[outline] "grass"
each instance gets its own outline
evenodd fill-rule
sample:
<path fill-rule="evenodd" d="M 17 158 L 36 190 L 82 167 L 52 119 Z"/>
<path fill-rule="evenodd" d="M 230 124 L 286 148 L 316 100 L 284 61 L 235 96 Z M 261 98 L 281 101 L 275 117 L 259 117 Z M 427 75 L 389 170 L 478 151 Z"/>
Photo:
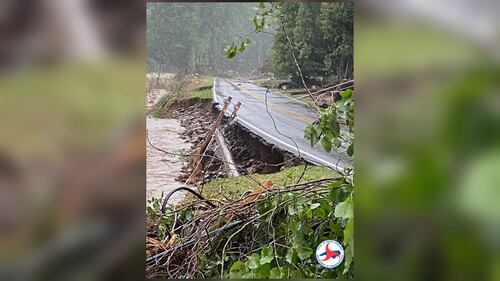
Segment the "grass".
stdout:
<path fill-rule="evenodd" d="M 172 81 L 170 82 L 166 93 L 157 102 L 149 113 L 152 116 L 156 118 L 165 118 L 165 111 L 172 103 L 186 95 L 188 86 L 189 86 L 189 81 L 182 79 L 184 80 Z"/>
<path fill-rule="evenodd" d="M 203 99 L 211 100 L 212 98 L 212 89 L 210 88 L 211 89 L 206 89 L 195 91 L 192 95 L 193 97 L 197 97 Z"/>
<path fill-rule="evenodd" d="M 283 186 L 295 184 L 300 177 L 304 170 L 304 166 L 297 166 L 293 167 L 287 168 L 279 172 L 271 174 L 253 174 L 249 176 L 243 176 L 228 178 L 223 178 L 212 181 L 202 186 L 202 193 L 205 197 L 220 200 L 227 198 L 234 200 L 239 199 L 241 195 L 248 191 L 252 191 L 259 187 L 259 184 L 253 180 L 255 180 L 261 183 L 265 180 L 271 180 L 275 184 L 272 186 Z M 339 176 L 339 174 L 330 168 L 314 166 L 308 166 L 300 182 L 304 182 L 326 178 L 329 178 Z"/>
<path fill-rule="evenodd" d="M 212 100 L 212 94 L 213 76 L 199 76 L 189 75 L 181 79 L 169 81 L 166 89 L 166 94 L 161 97 L 155 105 L 148 113 L 150 116 L 157 118 L 166 118 L 166 109 L 173 103 L 179 100 L 192 98 L 193 97 L 197 97 L 206 100 Z"/>

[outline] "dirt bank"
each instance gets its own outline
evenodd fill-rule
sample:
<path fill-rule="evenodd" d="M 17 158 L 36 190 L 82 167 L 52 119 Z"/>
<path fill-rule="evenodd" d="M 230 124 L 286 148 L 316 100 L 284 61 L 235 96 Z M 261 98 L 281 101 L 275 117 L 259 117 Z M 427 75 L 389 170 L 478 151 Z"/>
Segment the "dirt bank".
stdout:
<path fill-rule="evenodd" d="M 304 164 L 305 162 L 294 155 L 280 149 L 273 145 L 268 143 L 261 138 L 237 123 L 233 123 L 225 129 L 224 134 L 226 138 L 234 159 L 245 174 L 251 174 L 255 173 L 264 174 L 277 172 L 284 168 Z"/>
<path fill-rule="evenodd" d="M 300 159 L 297 159 L 294 155 L 277 148 L 262 139 L 235 122 L 228 123 L 228 119 L 224 119 L 221 125 L 222 131 L 226 139 L 240 173 L 245 174 L 261 173 L 260 174 L 277 172 L 283 168 L 297 165 L 305 163 Z M 196 98 L 178 101 L 172 105 L 166 113 L 166 115 L 172 118 L 177 118 L 186 129 L 181 135 L 183 139 L 187 140 L 192 144 L 191 149 L 192 153 L 199 147 L 201 142 L 205 139 L 206 135 L 219 112 L 210 101 Z M 222 163 L 219 159 L 217 148 L 214 144 L 206 152 L 206 156 L 203 163 L 206 168 L 204 178 L 204 182 L 226 176 L 225 172 L 222 168 Z M 184 174 L 178 177 L 178 180 L 183 181 L 187 179 L 192 171 L 191 163 L 192 157 L 187 157 L 185 166 L 183 169 Z"/>
<path fill-rule="evenodd" d="M 180 100 L 171 105 L 166 113 L 167 116 L 178 119 L 180 123 L 186 130 L 180 134 L 182 138 L 192 144 L 188 154 L 193 154 L 195 151 L 205 139 L 207 134 L 211 127 L 213 122 L 218 114 L 215 110 L 210 100 L 205 100 L 198 98 L 193 98 L 189 99 Z M 222 162 L 218 160 L 212 147 L 206 151 L 206 157 L 204 157 L 203 164 L 205 168 L 204 181 L 208 181 L 215 178 L 226 176 L 226 175 L 221 166 Z M 183 174 L 176 178 L 180 181 L 184 181 L 190 176 L 193 169 L 191 163 L 193 156 L 189 156 L 185 158 L 185 164 L 182 170 Z"/>

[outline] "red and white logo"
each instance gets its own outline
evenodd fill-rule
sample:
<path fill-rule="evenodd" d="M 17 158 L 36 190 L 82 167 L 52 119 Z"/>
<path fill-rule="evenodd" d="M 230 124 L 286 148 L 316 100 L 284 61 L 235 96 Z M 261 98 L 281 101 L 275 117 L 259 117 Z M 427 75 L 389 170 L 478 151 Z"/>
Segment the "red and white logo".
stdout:
<path fill-rule="evenodd" d="M 344 250 L 342 246 L 337 242 L 333 240 L 326 240 L 319 244 L 316 250 L 316 257 L 319 263 L 323 266 L 327 268 L 334 268 L 338 266 L 342 262 L 344 258 Z"/>

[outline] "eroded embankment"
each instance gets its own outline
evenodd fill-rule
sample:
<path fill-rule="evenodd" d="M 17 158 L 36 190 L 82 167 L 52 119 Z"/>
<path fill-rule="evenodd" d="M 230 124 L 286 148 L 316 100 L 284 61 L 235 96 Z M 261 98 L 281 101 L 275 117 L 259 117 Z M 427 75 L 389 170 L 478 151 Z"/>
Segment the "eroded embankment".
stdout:
<path fill-rule="evenodd" d="M 147 149 L 147 199 L 159 198 L 176 188 L 182 186 L 193 173 L 193 156 L 197 149 L 206 138 L 211 127 L 219 112 L 210 100 L 196 98 L 178 100 L 162 112 L 162 118 L 148 118 L 147 123 L 149 143 Z M 224 118 L 219 128 L 223 134 L 234 159 L 238 172 L 243 175 L 252 174 L 265 174 L 278 172 L 284 168 L 298 165 L 304 163 L 301 159 L 270 144 L 237 123 Z M 227 177 L 218 147 L 215 142 L 206 150 L 202 161 L 204 169 L 200 179 L 203 184 L 216 179 Z M 174 196 L 169 202 L 175 203 L 184 197 L 181 191 Z"/>
<path fill-rule="evenodd" d="M 258 173 L 263 174 L 276 172 L 283 168 L 293 166 L 304 163 L 301 159 L 270 144 L 240 125 L 236 122 L 231 122 L 225 118 L 220 126 L 222 132 L 226 140 L 233 157 L 238 170 L 242 174 L 251 174 Z M 169 108 L 167 115 L 172 118 L 177 118 L 186 130 L 181 133 L 183 138 L 191 143 L 191 147 L 186 154 L 185 164 L 182 170 L 183 174 L 176 179 L 180 181 L 185 181 L 191 174 L 193 170 L 192 163 L 192 155 L 195 151 L 205 139 L 215 119 L 219 112 L 209 100 L 204 100 L 196 98 L 182 100 L 175 103 Z M 203 158 L 204 173 L 203 178 L 203 182 L 227 176 L 223 168 L 222 162 L 216 145 L 214 144 L 207 149 Z"/>

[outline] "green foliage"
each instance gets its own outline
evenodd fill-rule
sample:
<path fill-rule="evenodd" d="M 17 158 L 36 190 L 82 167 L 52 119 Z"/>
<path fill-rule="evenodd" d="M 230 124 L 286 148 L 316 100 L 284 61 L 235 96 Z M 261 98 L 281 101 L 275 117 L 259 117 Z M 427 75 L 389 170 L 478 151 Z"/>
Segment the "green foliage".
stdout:
<path fill-rule="evenodd" d="M 258 8 L 255 8 L 257 11 L 253 18 L 249 21 L 253 24 L 254 28 L 253 33 L 260 33 L 270 26 L 266 18 L 273 13 L 273 8 L 267 8 L 265 2 L 260 2 Z M 234 41 L 229 45 L 225 47 L 224 52 L 227 58 L 230 59 L 234 58 L 236 55 L 241 54 L 245 51 L 247 46 L 251 43 L 251 40 L 248 38 L 241 39 L 243 37 L 240 37 L 241 42 L 236 44 Z"/>
<path fill-rule="evenodd" d="M 345 78 L 352 77 L 353 71 L 353 3 L 309 3 L 284 3 L 279 6 L 280 12 L 277 16 L 283 24 L 276 30 L 273 59 L 276 71 L 283 76 L 291 75 L 294 80 L 298 81 L 299 73 L 292 56 L 293 51 L 304 76 L 331 76 L 335 82 Z"/>
<path fill-rule="evenodd" d="M 354 257 L 354 229 L 353 184 L 347 184 L 345 180 L 332 183 L 329 197 L 308 202 L 304 197 L 295 197 L 289 193 L 289 198 L 293 198 L 274 229 L 286 230 L 284 234 L 287 239 L 280 246 L 273 243 L 276 250 L 270 264 L 272 268 L 269 275 L 275 278 L 331 278 L 343 275 L 352 277 L 351 268 Z M 260 33 L 265 29 L 267 15 L 279 21 L 274 42 L 273 64 L 276 70 L 282 74 L 297 79 L 299 75 L 299 69 L 305 77 L 316 76 L 333 75 L 337 81 L 352 76 L 353 68 L 353 12 L 352 3 L 290 3 L 274 4 L 268 10 L 262 2 L 252 22 L 255 26 L 254 33 Z M 351 157 L 354 153 L 354 106 L 352 89 L 340 92 L 341 99 L 328 108 L 319 110 L 319 120 L 307 126 L 305 130 L 305 136 L 314 147 L 319 141 L 326 151 L 345 149 Z M 318 269 L 309 264 L 313 251 L 312 245 L 317 245 L 324 237 L 344 237 L 342 242 L 345 247 L 345 264 L 342 272 L 324 271 L 318 275 Z M 239 266 L 232 271 L 230 277 L 234 277 L 235 272 L 241 277 L 267 278 L 256 274 L 259 268 L 255 268 L 255 262 L 253 257 L 245 263 L 252 263 L 252 269 L 248 266 Z M 239 53 L 234 44 L 227 48 L 226 54 L 230 59 Z M 318 220 L 329 220 L 328 228 L 312 229 Z M 268 202 L 261 212 L 272 206 L 278 206 L 278 202 Z M 261 254 L 260 263 L 266 265 L 271 256 L 266 256 L 263 263 Z M 341 194 L 337 190 L 338 186 L 346 186 Z M 266 254 L 272 253 L 268 245 Z M 284 258 L 285 264 L 278 262 Z"/>
<path fill-rule="evenodd" d="M 262 249 L 261 254 L 260 265 L 264 265 L 264 264 L 272 262 L 274 259 L 274 254 L 273 249 L 271 246 L 265 247 L 267 248 Z"/>
<path fill-rule="evenodd" d="M 193 93 L 192 97 L 197 97 L 203 99 L 211 100 L 212 98 L 212 90 L 210 89 L 206 89 L 202 90 L 199 90 Z"/>
<path fill-rule="evenodd" d="M 275 210 L 273 215 L 263 217 L 250 231 L 257 231 L 261 225 L 273 224 L 274 233 L 269 234 L 273 237 L 255 241 L 264 245 L 261 250 L 252 253 L 245 259 L 234 261 L 225 277 L 234 278 L 289 278 L 352 277 L 351 265 L 354 257 L 353 246 L 353 223 L 352 206 L 353 186 L 341 179 L 330 184 L 328 198 L 322 197 L 307 198 L 291 192 L 269 199 L 263 200 L 257 207 L 260 214 Z M 328 270 L 319 266 L 313 254 L 318 244 L 326 239 L 335 239 L 343 243 L 346 250 L 345 263 L 337 268 Z M 278 207 L 285 202 L 283 209 Z"/>
<path fill-rule="evenodd" d="M 347 147 L 347 154 L 351 156 L 354 154 L 354 111 L 353 92 L 351 89 L 340 92 L 341 99 L 327 109 L 320 109 L 320 116 L 319 120 L 307 126 L 305 130 L 305 136 L 311 143 L 311 147 L 320 141 L 324 149 L 329 152 L 334 148 L 337 150 L 342 147 Z M 335 206 L 334 213 L 335 217 L 346 222 L 343 234 L 344 238 L 345 254 L 344 269 L 343 274 L 348 273 L 354 257 L 354 208 L 353 201 L 354 193 L 353 189 L 346 198 Z M 326 214 L 321 207 L 315 213 L 321 217 Z M 330 200 L 336 200 L 337 196 L 334 192 L 330 194 Z M 341 130 L 340 120 L 344 121 L 347 128 Z M 336 182 L 332 184 L 332 188 L 338 186 L 342 182 Z M 318 207 L 315 203 L 314 207 Z"/>
<path fill-rule="evenodd" d="M 253 33 L 261 33 L 272 26 L 276 26 L 273 50 L 273 64 L 276 71 L 283 77 L 292 76 L 293 80 L 300 81 L 298 69 L 293 57 L 295 56 L 302 72 L 305 77 L 320 76 L 331 76 L 335 82 L 353 76 L 353 3 L 322 3 L 318 2 L 288 3 L 274 3 L 270 5 L 261 2 L 251 22 L 254 27 Z M 230 59 L 246 50 L 243 42 L 237 43 L 233 43 L 225 48 L 225 55 Z M 277 22 L 277 25 L 271 25 L 270 22 Z"/>
<path fill-rule="evenodd" d="M 187 91 L 187 86 L 189 83 L 187 80 L 183 79 L 181 80 L 176 80 L 172 81 L 167 88 L 167 93 L 160 97 L 160 98 L 156 104 L 155 104 L 150 113 L 154 117 L 160 118 L 164 117 L 166 107 L 167 108 L 179 98 L 184 95 Z"/>
<path fill-rule="evenodd" d="M 246 226 L 238 235 L 231 238 L 231 242 L 238 246 L 229 251 L 227 247 L 223 258 L 221 254 L 223 247 L 227 241 L 227 237 L 231 236 L 231 232 L 225 233 L 211 241 L 211 246 L 201 254 L 197 255 L 198 264 L 195 271 L 205 278 L 218 277 L 237 279 L 262 278 L 349 278 L 353 276 L 352 262 L 354 258 L 353 226 L 352 207 L 353 186 L 340 177 L 315 188 L 315 193 L 310 193 L 306 196 L 302 190 L 283 191 L 270 196 L 262 197 L 252 209 L 257 217 L 253 223 Z M 165 239 L 174 225 L 186 224 L 194 215 L 191 208 L 176 207 L 179 211 L 175 215 L 172 208 L 168 209 L 165 215 L 159 211 L 161 201 L 153 199 L 148 204 L 147 217 L 149 221 L 157 222 L 158 239 Z M 343 244 L 345 249 L 345 262 L 335 269 L 326 269 L 319 265 L 314 254 L 316 247 L 325 239 L 334 239 Z M 179 275 L 175 277 L 194 277 L 191 275 Z"/>
<path fill-rule="evenodd" d="M 251 42 L 251 40 L 247 38 L 238 45 L 235 44 L 235 42 L 228 46 L 224 49 L 224 52 L 229 59 L 233 58 L 234 57 L 238 54 L 239 54 L 243 53 L 246 49 L 246 48 Z"/>
<path fill-rule="evenodd" d="M 168 237 L 168 226 L 173 223 L 173 218 L 169 216 L 166 216 L 161 212 L 162 198 L 153 198 L 148 200 L 147 204 L 146 213 L 146 219 L 150 221 L 154 221 L 158 223 L 158 227 L 157 229 L 159 239 L 164 239 Z"/>
<path fill-rule="evenodd" d="M 323 68 L 327 75 L 335 75 L 340 78 L 352 77 L 353 73 L 353 3 L 321 3 L 320 16 L 317 23 L 322 33 L 323 38 L 322 45 L 325 51 L 323 58 Z"/>
<path fill-rule="evenodd" d="M 337 151 L 344 147 L 348 155 L 352 156 L 354 153 L 354 110 L 353 91 L 349 89 L 340 92 L 341 99 L 327 109 L 320 108 L 319 113 L 319 120 L 307 126 L 304 132 L 306 137 L 310 142 L 312 147 L 321 141 L 323 148 L 329 153 L 333 148 Z M 345 124 L 346 129 L 341 129 L 341 122 Z"/>

